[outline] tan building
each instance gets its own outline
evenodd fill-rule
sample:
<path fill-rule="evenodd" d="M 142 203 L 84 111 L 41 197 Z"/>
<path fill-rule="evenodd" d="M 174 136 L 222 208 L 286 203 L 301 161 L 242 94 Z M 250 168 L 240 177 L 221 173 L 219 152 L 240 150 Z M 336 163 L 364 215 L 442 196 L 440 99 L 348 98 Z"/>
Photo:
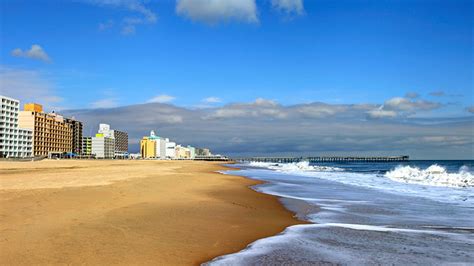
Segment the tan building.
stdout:
<path fill-rule="evenodd" d="M 25 104 L 24 111 L 20 111 L 19 116 L 19 127 L 33 130 L 33 156 L 50 156 L 53 154 L 59 154 L 73 152 L 73 125 L 65 121 L 63 117 L 54 113 L 44 113 L 41 105 L 29 103 L 31 104 Z"/>

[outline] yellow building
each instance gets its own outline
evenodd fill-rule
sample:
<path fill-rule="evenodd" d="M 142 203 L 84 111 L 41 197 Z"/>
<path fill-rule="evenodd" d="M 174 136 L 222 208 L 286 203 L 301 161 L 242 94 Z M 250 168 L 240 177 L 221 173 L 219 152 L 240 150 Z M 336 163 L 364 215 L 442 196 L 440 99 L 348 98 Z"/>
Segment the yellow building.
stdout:
<path fill-rule="evenodd" d="M 30 129 L 33 131 L 33 156 L 48 156 L 54 153 L 59 154 L 67 152 L 72 152 L 73 141 L 73 125 L 65 121 L 63 117 L 54 113 L 44 113 L 41 105 L 30 103 L 24 105 L 24 111 L 19 111 L 19 127 Z"/>
<path fill-rule="evenodd" d="M 156 158 L 157 156 L 156 152 L 157 148 L 157 143 L 155 139 L 152 139 L 148 137 L 143 137 L 140 142 L 140 151 L 142 158 L 146 159 L 147 158 Z"/>

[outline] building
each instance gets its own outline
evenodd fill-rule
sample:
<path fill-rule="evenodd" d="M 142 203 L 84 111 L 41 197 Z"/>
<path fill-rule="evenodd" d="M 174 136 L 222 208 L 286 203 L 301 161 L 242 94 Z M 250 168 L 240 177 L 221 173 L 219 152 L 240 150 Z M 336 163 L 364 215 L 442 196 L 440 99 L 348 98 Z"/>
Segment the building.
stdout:
<path fill-rule="evenodd" d="M 206 148 L 196 148 L 195 151 L 196 156 L 210 156 L 211 154 L 210 150 Z"/>
<path fill-rule="evenodd" d="M 128 133 L 122 131 L 110 129 L 110 125 L 106 124 L 100 124 L 99 127 L 99 133 L 104 134 L 104 136 L 114 138 L 115 140 L 115 156 L 118 157 L 124 157 L 128 156 Z"/>
<path fill-rule="evenodd" d="M 191 157 L 190 150 L 186 147 L 184 147 L 180 145 L 176 145 L 175 149 L 176 153 L 176 158 L 179 159 L 190 159 Z"/>
<path fill-rule="evenodd" d="M 32 157 L 33 155 L 32 150 L 33 138 L 31 129 L 19 128 L 19 110 L 20 102 L 15 99 L 0 95 L 1 104 L 0 125 L 0 157 L 12 157 L 19 158 Z"/>
<path fill-rule="evenodd" d="M 175 159 L 176 157 L 176 143 L 174 142 L 169 141 L 169 139 L 166 139 L 165 147 L 166 145 L 165 157 L 168 159 Z"/>
<path fill-rule="evenodd" d="M 190 159 L 194 159 L 196 155 L 196 148 L 189 145 L 187 147 L 189 151 L 190 155 Z"/>
<path fill-rule="evenodd" d="M 102 133 L 97 133 L 95 137 L 92 137 L 91 144 L 91 151 L 92 155 L 95 155 L 95 158 L 104 159 L 111 159 L 115 158 L 115 139 L 109 136 L 107 136 Z"/>
<path fill-rule="evenodd" d="M 140 142 L 140 150 L 141 158 L 146 159 L 151 159 L 156 158 L 156 150 L 157 144 L 155 140 L 148 137 L 143 137 Z"/>
<path fill-rule="evenodd" d="M 82 153 L 82 144 L 83 130 L 83 126 L 82 122 L 78 121 L 73 118 L 64 118 L 65 122 L 71 124 L 72 128 L 72 152 L 76 154 L 77 155 L 81 155 Z"/>
<path fill-rule="evenodd" d="M 41 104 L 30 103 L 24 105 L 24 111 L 19 111 L 19 126 L 27 129 L 32 130 L 33 140 L 33 147 L 32 151 L 34 156 L 46 156 L 61 155 L 64 153 L 71 153 L 73 144 L 73 125 L 65 121 L 63 117 L 55 113 L 44 113 Z"/>
<path fill-rule="evenodd" d="M 82 137 L 82 144 L 81 151 L 81 155 L 88 156 L 92 155 L 92 137 Z"/>
<path fill-rule="evenodd" d="M 152 159 L 166 159 L 166 139 L 161 138 L 155 134 L 155 133 L 152 129 L 149 136 L 144 136 L 140 142 L 140 151 L 142 158 Z"/>
<path fill-rule="evenodd" d="M 114 137 L 115 141 L 115 152 L 116 156 L 121 157 L 127 156 L 128 154 L 128 133 L 122 131 L 116 130 L 112 130 L 112 136 Z"/>

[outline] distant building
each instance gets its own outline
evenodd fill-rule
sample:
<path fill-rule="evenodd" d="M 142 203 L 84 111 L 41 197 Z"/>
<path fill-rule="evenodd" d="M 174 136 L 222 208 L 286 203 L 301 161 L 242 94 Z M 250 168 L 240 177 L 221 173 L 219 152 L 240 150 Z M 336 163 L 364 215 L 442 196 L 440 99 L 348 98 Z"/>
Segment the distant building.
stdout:
<path fill-rule="evenodd" d="M 83 137 L 82 140 L 81 155 L 89 156 L 92 155 L 92 137 Z"/>
<path fill-rule="evenodd" d="M 154 131 L 151 131 L 150 136 L 146 136 L 141 139 L 140 144 L 140 150 L 141 158 L 148 159 L 152 159 L 157 158 L 156 149 L 157 151 L 157 143 L 155 138 L 154 137 Z"/>
<path fill-rule="evenodd" d="M 165 148 L 166 146 L 165 157 L 168 159 L 175 159 L 177 155 L 176 154 L 176 143 L 174 142 L 169 141 L 169 139 L 166 139 Z"/>
<path fill-rule="evenodd" d="M 115 158 L 115 139 L 109 136 L 104 135 L 103 133 L 97 133 L 95 137 L 92 137 L 91 146 L 91 152 L 93 156 L 94 154 L 96 158 L 103 159 L 111 159 Z"/>
<path fill-rule="evenodd" d="M 211 154 L 210 150 L 206 148 L 196 148 L 195 151 L 196 152 L 196 156 L 210 156 Z"/>
<path fill-rule="evenodd" d="M 76 154 L 77 155 L 81 155 L 82 153 L 82 144 L 83 130 L 83 126 L 82 122 L 78 121 L 73 118 L 64 118 L 65 122 L 71 124 L 72 128 L 72 152 Z"/>
<path fill-rule="evenodd" d="M 142 158 L 151 159 L 151 158 L 156 159 L 165 159 L 166 157 L 166 140 L 157 136 L 153 130 L 152 129 L 149 136 L 144 136 L 140 142 L 140 151 Z"/>
<path fill-rule="evenodd" d="M 110 125 L 106 124 L 100 124 L 99 127 L 99 131 L 97 131 L 107 137 L 114 138 L 115 142 L 115 157 L 124 157 L 128 155 L 128 133 L 122 131 L 110 129 Z"/>
<path fill-rule="evenodd" d="M 128 133 L 122 131 L 116 130 L 112 130 L 112 134 L 115 140 L 115 155 L 119 157 L 122 156 L 127 156 L 128 154 Z"/>
<path fill-rule="evenodd" d="M 190 159 L 194 159 L 196 155 L 196 148 L 189 145 L 187 147 L 189 150 L 190 157 L 189 157 Z"/>
<path fill-rule="evenodd" d="M 190 159 L 191 157 L 190 151 L 189 148 L 181 146 L 182 145 L 176 145 L 176 149 L 175 147 L 176 153 L 176 158 L 179 159 Z"/>
<path fill-rule="evenodd" d="M 33 156 L 32 149 L 33 151 L 33 133 L 31 129 L 19 128 L 19 108 L 20 104 L 19 100 L 0 95 L 1 104 L 0 125 L 0 157 L 14 157 L 18 158 L 31 157 Z"/>
<path fill-rule="evenodd" d="M 24 111 L 19 111 L 19 125 L 20 127 L 32 130 L 33 138 L 33 156 L 45 156 L 60 155 L 64 153 L 69 153 L 73 151 L 73 125 L 65 121 L 63 117 L 55 113 L 44 113 L 41 104 L 30 103 L 24 105 Z"/>

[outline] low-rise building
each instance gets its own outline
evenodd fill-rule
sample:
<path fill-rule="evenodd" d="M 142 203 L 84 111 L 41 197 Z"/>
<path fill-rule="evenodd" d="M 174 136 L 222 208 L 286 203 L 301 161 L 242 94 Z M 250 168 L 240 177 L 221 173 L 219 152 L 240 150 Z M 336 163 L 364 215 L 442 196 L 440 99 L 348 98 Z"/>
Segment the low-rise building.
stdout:
<path fill-rule="evenodd" d="M 0 157 L 9 157 L 19 158 L 32 157 L 33 155 L 32 151 L 33 147 L 33 133 L 31 129 L 19 128 L 19 108 L 20 104 L 19 100 L 0 95 L 1 106 L 0 123 Z"/>
<path fill-rule="evenodd" d="M 184 147 L 180 145 L 176 145 L 176 149 L 175 147 L 176 153 L 176 158 L 179 159 L 190 159 L 191 157 L 190 150 L 186 147 Z"/>
<path fill-rule="evenodd" d="M 90 156 L 92 153 L 92 137 L 83 137 L 82 140 L 81 155 L 88 156 Z"/>

